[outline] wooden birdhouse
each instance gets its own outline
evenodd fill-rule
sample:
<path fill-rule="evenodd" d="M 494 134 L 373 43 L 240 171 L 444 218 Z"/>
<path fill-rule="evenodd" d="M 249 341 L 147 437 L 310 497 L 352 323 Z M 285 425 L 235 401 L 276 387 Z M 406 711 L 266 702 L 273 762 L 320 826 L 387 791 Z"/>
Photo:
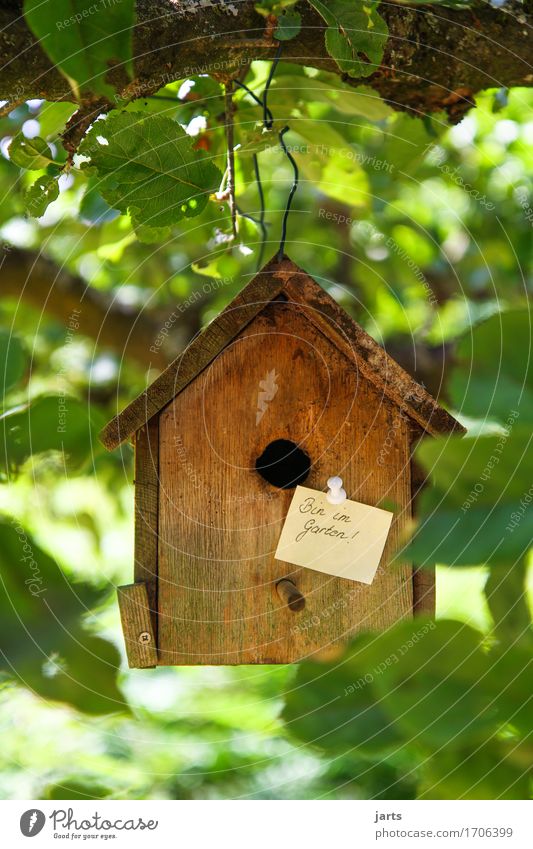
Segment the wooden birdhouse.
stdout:
<path fill-rule="evenodd" d="M 200 664 L 270 664 L 294 662 L 342 643 L 360 630 L 382 630 L 418 611 L 433 611 L 434 598 L 431 573 L 414 571 L 409 563 L 389 565 L 393 554 L 411 518 L 416 483 L 411 456 L 414 444 L 422 435 L 464 430 L 308 275 L 286 258 L 270 262 L 147 389 L 104 428 L 101 441 L 111 450 L 128 438 L 135 444 L 135 583 L 119 588 L 119 601 L 129 663 L 133 667 Z M 297 484 L 323 493 L 331 476 L 340 474 L 346 494 L 363 509 L 383 507 L 392 512 L 392 521 L 374 579 L 366 583 L 336 575 L 337 554 L 333 551 L 329 573 L 281 559 L 277 548 Z M 323 545 L 326 526 L 313 544 Z M 352 540 L 346 536 L 346 553 Z"/>

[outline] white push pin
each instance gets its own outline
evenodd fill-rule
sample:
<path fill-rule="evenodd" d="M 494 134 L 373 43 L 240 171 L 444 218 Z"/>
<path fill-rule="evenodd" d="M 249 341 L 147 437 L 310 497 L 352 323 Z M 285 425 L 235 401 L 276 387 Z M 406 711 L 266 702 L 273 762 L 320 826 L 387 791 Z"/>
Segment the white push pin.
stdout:
<path fill-rule="evenodd" d="M 328 490 L 326 497 L 327 501 L 331 504 L 338 505 L 343 503 L 347 498 L 346 492 L 342 487 L 343 482 L 341 477 L 334 476 L 329 478 L 327 482 Z"/>

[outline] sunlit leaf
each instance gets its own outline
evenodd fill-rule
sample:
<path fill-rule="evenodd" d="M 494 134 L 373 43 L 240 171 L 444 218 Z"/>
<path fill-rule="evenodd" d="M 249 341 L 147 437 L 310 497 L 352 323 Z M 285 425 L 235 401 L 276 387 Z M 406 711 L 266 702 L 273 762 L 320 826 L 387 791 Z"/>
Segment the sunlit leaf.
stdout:
<path fill-rule="evenodd" d="M 25 208 L 28 215 L 35 218 L 41 217 L 47 209 L 48 205 L 57 199 L 59 194 L 58 176 L 44 175 L 37 179 L 31 187 L 25 192 Z"/>
<path fill-rule="evenodd" d="M 29 170 L 37 170 L 44 169 L 53 162 L 51 151 L 49 146 L 44 139 L 37 137 L 30 139 L 26 138 L 21 132 L 13 138 L 8 150 L 11 161 L 15 164 Z"/>
<path fill-rule="evenodd" d="M 116 112 L 110 114 L 105 122 L 96 122 L 79 149 L 81 153 L 90 159 L 90 164 L 84 164 L 86 169 L 97 172 L 99 178 L 98 189 L 110 206 L 130 214 L 135 226 L 145 225 L 151 228 L 166 227 L 184 218 L 198 215 L 205 207 L 210 193 L 219 187 L 221 176 L 220 171 L 210 160 L 192 149 L 192 139 L 170 118 L 156 115 L 146 117 L 141 113 Z"/>
<path fill-rule="evenodd" d="M 50 555 L 40 548 L 30 534 L 17 520 L 4 518 L 0 523 L 0 634 L 2 647 L 1 668 L 14 680 L 47 699 L 67 702 L 84 712 L 93 714 L 112 713 L 125 709 L 125 703 L 116 681 L 120 659 L 117 649 L 109 642 L 92 634 L 83 627 L 83 618 L 103 597 L 103 592 L 86 583 L 70 581 Z"/>

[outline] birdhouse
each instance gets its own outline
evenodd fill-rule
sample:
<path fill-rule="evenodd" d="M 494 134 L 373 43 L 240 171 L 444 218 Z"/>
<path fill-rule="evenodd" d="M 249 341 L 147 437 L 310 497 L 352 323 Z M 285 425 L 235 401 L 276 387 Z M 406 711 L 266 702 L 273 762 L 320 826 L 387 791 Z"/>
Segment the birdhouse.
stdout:
<path fill-rule="evenodd" d="M 288 259 L 270 262 L 161 375 L 102 431 L 102 442 L 110 450 L 129 438 L 135 445 L 135 583 L 119 588 L 119 605 L 130 667 L 149 667 L 157 665 L 290 663 L 332 649 L 362 630 L 383 630 L 416 612 L 433 612 L 434 595 L 430 571 L 416 572 L 410 563 L 390 563 L 412 517 L 414 495 L 419 484 L 412 459 L 413 446 L 423 435 L 463 431 L 462 426 L 435 402 L 312 278 Z M 297 487 L 323 495 L 330 477 L 340 475 L 345 496 L 363 512 L 361 532 L 374 537 L 374 526 L 363 511 L 385 511 L 392 519 L 373 579 L 358 581 L 338 574 L 335 548 L 322 550 L 325 568 L 315 569 L 312 559 L 280 556 L 279 543 Z M 311 549 L 334 543 L 325 536 L 341 536 L 346 557 L 359 530 L 349 535 L 315 523 Z"/>

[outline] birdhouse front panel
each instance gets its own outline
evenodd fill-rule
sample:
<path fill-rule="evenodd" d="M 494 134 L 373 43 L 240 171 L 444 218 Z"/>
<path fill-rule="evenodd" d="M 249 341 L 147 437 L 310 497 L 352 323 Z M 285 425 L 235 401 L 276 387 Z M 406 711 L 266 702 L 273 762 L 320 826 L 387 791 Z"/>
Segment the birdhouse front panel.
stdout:
<path fill-rule="evenodd" d="M 410 565 L 387 565 L 411 516 L 410 424 L 397 406 L 387 399 L 296 305 L 283 298 L 269 303 L 163 411 L 159 418 L 159 487 L 157 616 L 159 664 L 230 664 L 294 662 L 319 651 L 327 651 L 362 629 L 384 629 L 413 611 L 412 571 Z M 395 514 L 380 568 L 370 586 L 276 560 L 274 555 L 296 484 L 323 491 L 329 476 L 340 474 L 349 498 L 374 506 L 386 503 Z M 295 611 L 279 593 L 279 583 L 287 578 L 304 599 Z"/>

